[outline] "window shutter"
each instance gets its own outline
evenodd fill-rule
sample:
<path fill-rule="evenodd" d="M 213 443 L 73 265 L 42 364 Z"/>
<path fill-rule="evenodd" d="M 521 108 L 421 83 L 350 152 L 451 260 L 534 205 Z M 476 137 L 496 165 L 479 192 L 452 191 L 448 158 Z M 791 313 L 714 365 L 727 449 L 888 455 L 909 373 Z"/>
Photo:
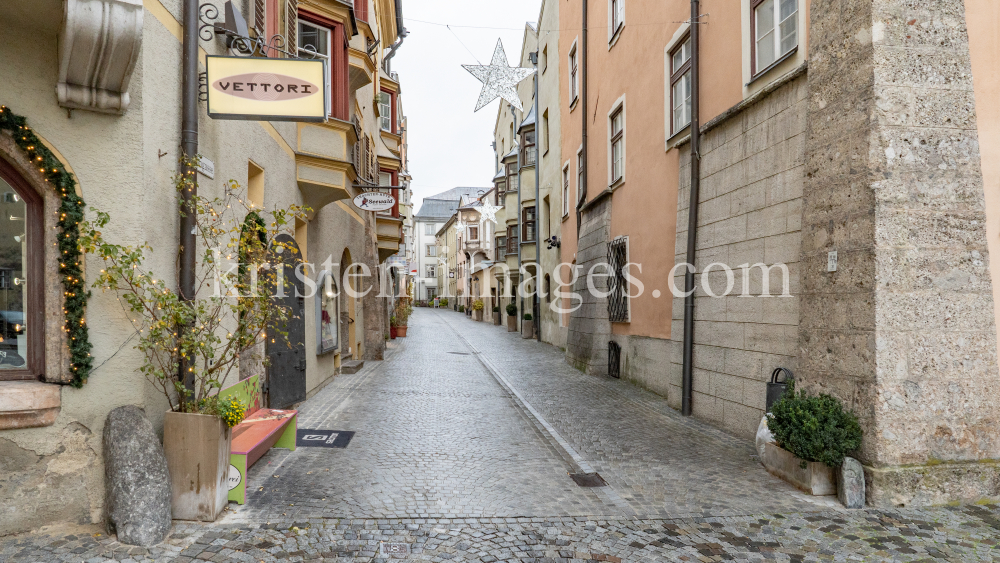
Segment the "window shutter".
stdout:
<path fill-rule="evenodd" d="M 254 0 L 254 12 L 253 25 L 259 36 L 265 36 L 265 0 Z"/>
<path fill-rule="evenodd" d="M 298 0 L 286 0 L 286 50 L 294 56 L 297 55 L 297 8 Z"/>

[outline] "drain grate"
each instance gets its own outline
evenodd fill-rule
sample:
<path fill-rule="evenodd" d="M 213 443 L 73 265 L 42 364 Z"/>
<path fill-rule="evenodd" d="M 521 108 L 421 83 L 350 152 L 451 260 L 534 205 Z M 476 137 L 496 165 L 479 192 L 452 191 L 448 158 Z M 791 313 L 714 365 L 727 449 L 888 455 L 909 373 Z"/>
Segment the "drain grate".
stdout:
<path fill-rule="evenodd" d="M 595 473 L 575 473 L 570 475 L 577 485 L 583 487 L 602 487 L 607 486 L 606 482 L 598 473 L 594 472 Z"/>
<path fill-rule="evenodd" d="M 386 556 L 393 558 L 404 558 L 411 553 L 409 544 L 399 543 L 392 543 L 380 542 L 379 555 Z"/>

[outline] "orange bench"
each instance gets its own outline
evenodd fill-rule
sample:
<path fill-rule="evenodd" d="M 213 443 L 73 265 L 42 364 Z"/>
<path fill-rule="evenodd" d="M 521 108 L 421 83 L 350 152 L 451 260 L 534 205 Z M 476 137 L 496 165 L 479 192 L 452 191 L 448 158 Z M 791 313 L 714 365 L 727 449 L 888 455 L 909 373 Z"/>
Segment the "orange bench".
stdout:
<path fill-rule="evenodd" d="M 241 423 L 233 427 L 231 447 L 229 477 L 229 500 L 244 505 L 246 498 L 246 481 L 248 469 L 272 447 L 280 447 L 294 451 L 296 446 L 297 410 L 260 409 L 257 391 L 258 377 L 254 376 L 222 391 L 220 395 L 224 397 L 236 396 L 250 405 L 249 414 Z"/>

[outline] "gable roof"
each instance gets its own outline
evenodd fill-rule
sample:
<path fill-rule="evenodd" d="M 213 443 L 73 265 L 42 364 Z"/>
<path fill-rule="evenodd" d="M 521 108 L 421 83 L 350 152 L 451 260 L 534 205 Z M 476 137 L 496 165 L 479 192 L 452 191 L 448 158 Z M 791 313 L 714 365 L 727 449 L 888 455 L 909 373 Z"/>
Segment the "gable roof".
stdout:
<path fill-rule="evenodd" d="M 457 187 L 450 190 L 424 198 L 419 211 L 413 216 L 418 220 L 445 220 L 455 213 L 459 206 L 462 197 L 467 196 L 476 197 L 479 192 L 487 193 L 492 188 L 484 187 Z"/>

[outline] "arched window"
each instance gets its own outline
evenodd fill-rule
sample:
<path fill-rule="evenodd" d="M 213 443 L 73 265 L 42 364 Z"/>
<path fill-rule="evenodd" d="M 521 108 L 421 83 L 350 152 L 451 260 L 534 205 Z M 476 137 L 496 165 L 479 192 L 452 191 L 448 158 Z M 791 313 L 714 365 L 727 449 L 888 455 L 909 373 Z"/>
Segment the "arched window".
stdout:
<path fill-rule="evenodd" d="M 44 370 L 44 299 L 42 199 L 9 164 L 0 159 L 0 380 L 22 379 L 29 380 L 41 378 Z"/>
<path fill-rule="evenodd" d="M 323 270 L 318 277 L 318 287 L 316 299 L 317 354 L 323 354 L 337 350 L 339 343 L 339 331 L 338 327 L 340 314 L 339 299 L 339 292 L 336 278 L 330 272 Z"/>

